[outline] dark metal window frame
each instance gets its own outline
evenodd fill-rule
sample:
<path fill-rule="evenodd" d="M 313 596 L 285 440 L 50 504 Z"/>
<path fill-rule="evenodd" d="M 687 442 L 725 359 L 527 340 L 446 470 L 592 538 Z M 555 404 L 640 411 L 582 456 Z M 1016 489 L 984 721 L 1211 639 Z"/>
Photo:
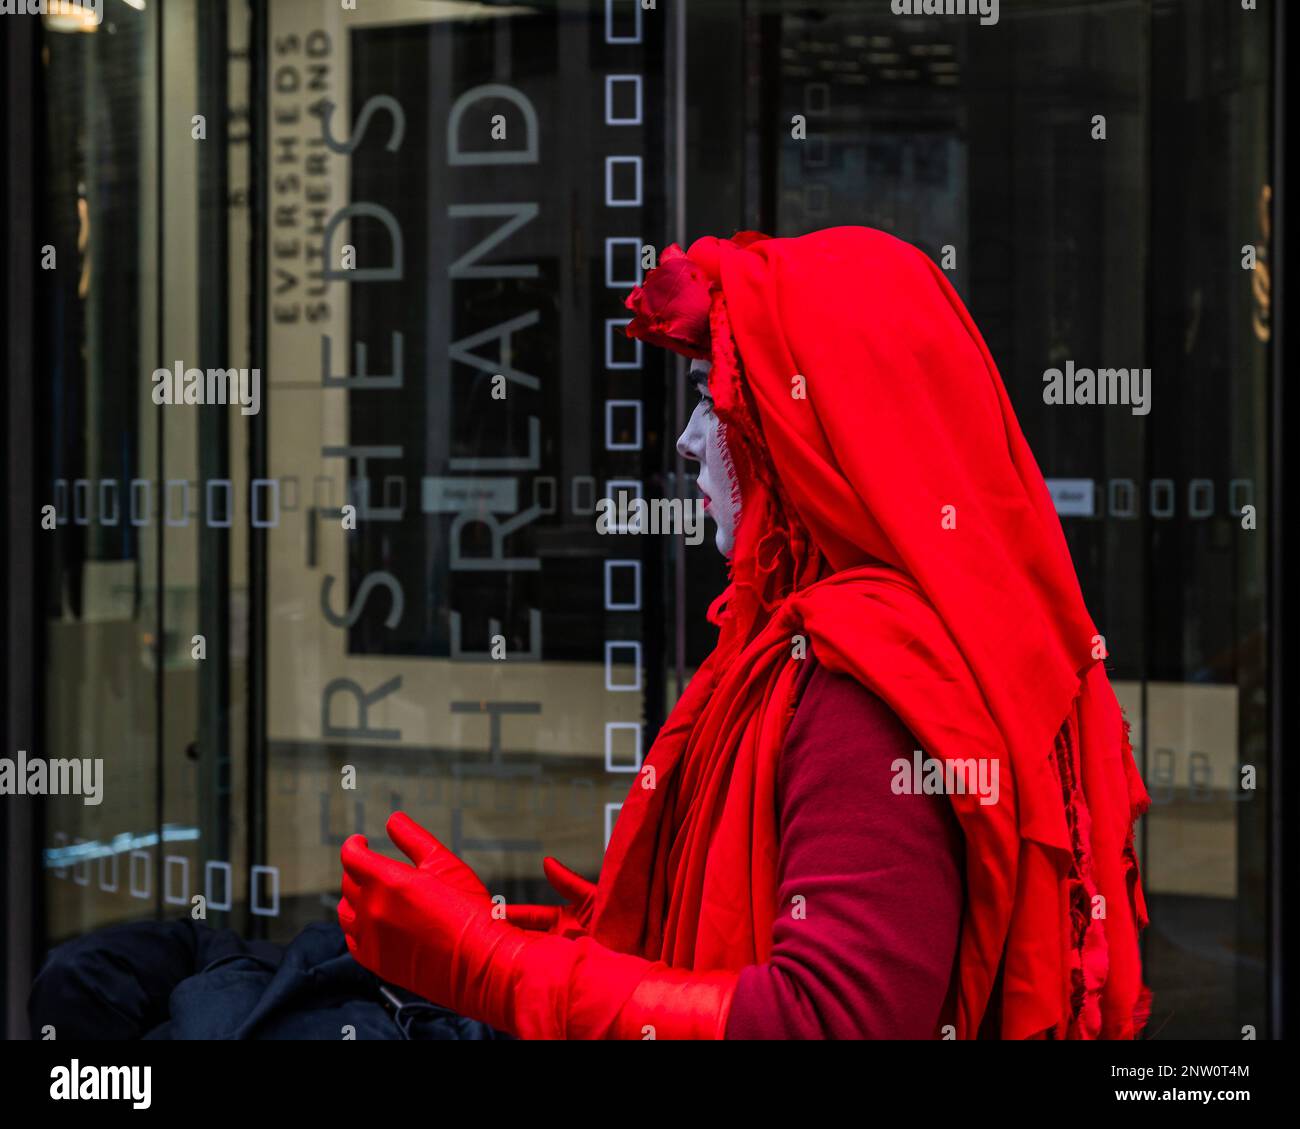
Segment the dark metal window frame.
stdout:
<path fill-rule="evenodd" d="M 36 495 L 34 305 L 33 277 L 37 269 L 35 158 L 42 96 L 38 63 L 39 25 L 36 19 L 7 18 L 0 32 L 0 70 L 4 80 L 2 204 L 6 247 L 0 314 L 5 361 L 3 412 L 5 468 L 4 545 L 2 560 L 5 637 L 3 651 L 5 756 L 34 747 L 39 728 L 43 638 L 38 630 L 35 562 L 39 527 Z M 38 957 L 43 919 L 43 889 L 39 877 L 42 807 L 34 797 L 0 797 L 0 838 L 6 863 L 0 867 L 0 901 L 3 905 L 4 927 L 0 932 L 0 952 L 5 970 L 0 989 L 7 1039 L 27 1035 L 26 1000 Z"/>

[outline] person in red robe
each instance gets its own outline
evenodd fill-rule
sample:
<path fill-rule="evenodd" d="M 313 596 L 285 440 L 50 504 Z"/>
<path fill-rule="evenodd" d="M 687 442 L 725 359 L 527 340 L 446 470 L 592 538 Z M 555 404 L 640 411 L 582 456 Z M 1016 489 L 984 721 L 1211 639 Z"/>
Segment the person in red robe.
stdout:
<path fill-rule="evenodd" d="M 843 226 L 788 239 L 747 232 L 668 248 L 629 300 L 628 334 L 690 356 L 703 395 L 678 448 L 694 460 L 729 563 L 729 586 L 708 611 L 720 638 L 667 719 L 622 807 L 595 885 L 548 859 L 544 869 L 567 906 L 499 906 L 465 862 L 399 812 L 387 828 L 410 865 L 376 854 L 359 834 L 345 841 L 339 921 L 353 957 L 380 976 L 457 1012 L 522 1038 L 1135 1038 L 1151 1010 L 1137 943 L 1147 916 L 1133 843 L 1133 824 L 1149 803 L 1105 667 L 1105 640 L 1087 613 L 1058 518 L 985 343 L 942 271 L 919 250 L 877 230 Z"/>

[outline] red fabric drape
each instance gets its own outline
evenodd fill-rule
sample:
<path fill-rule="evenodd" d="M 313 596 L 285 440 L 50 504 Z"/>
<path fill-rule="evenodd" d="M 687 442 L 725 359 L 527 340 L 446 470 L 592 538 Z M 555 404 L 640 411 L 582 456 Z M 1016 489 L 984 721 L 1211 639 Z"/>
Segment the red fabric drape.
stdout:
<path fill-rule="evenodd" d="M 612 947 L 695 969 L 738 968 L 765 959 L 776 912 L 775 768 L 793 708 L 800 635 L 827 667 L 857 679 L 887 702 L 930 755 L 946 762 L 984 759 L 998 771 L 999 802 L 983 805 L 977 795 L 951 796 L 967 842 L 967 901 L 959 956 L 958 1037 L 974 1037 L 993 1002 L 1005 1037 L 1133 1037 L 1150 1006 L 1139 964 L 1138 931 L 1147 921 L 1132 843 L 1132 824 L 1148 802 L 1100 656 L 1104 644 L 1084 605 L 1057 515 L 986 345 L 943 273 L 919 250 L 872 229 L 843 227 L 783 240 L 747 233 L 733 240 L 701 239 L 672 268 L 673 308 L 691 310 L 681 352 L 700 349 L 699 286 L 708 293 L 712 391 L 741 484 L 742 508 L 729 588 L 710 611 L 721 637 L 666 723 L 619 815 L 596 892 L 592 935 Z M 662 343 L 673 336 L 672 317 L 655 317 L 653 271 L 629 303 Z M 990 1000 L 1001 967 L 1001 998 Z"/>

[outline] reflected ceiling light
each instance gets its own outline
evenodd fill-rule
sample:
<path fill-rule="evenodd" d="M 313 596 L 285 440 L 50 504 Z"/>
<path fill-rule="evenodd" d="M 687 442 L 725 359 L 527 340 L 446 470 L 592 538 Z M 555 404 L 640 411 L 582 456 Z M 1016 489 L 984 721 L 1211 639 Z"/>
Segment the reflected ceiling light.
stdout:
<path fill-rule="evenodd" d="M 138 11 L 144 11 L 146 7 L 146 3 L 145 0 L 123 0 L 123 2 L 132 8 Z"/>
<path fill-rule="evenodd" d="M 428 17 L 429 22 L 437 22 L 447 20 L 465 20 L 505 16 L 538 14 L 539 9 L 527 6 L 489 2 L 485 0 L 424 0 L 430 10 Z"/>
<path fill-rule="evenodd" d="M 96 17 L 96 9 L 68 0 L 48 0 L 45 12 L 42 16 L 42 25 L 47 30 L 55 32 L 95 32 L 98 28 L 99 21 Z M 99 0 L 98 8 L 102 16 L 102 5 L 105 0 Z"/>

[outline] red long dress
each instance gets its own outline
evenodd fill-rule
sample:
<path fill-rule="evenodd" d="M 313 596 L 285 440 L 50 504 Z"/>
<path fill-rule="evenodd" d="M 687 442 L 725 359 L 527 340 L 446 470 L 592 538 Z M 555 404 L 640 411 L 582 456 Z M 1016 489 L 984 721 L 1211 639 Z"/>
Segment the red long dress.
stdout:
<path fill-rule="evenodd" d="M 896 795 L 891 788 L 893 761 L 910 758 L 918 744 L 881 699 L 850 677 L 829 672 L 810 656 L 801 678 L 802 694 L 781 753 L 778 782 L 780 836 L 778 913 L 769 960 L 741 971 L 726 1030 L 727 1039 L 935 1038 L 953 1018 L 952 988 L 963 906 L 964 838 L 946 795 Z"/>

